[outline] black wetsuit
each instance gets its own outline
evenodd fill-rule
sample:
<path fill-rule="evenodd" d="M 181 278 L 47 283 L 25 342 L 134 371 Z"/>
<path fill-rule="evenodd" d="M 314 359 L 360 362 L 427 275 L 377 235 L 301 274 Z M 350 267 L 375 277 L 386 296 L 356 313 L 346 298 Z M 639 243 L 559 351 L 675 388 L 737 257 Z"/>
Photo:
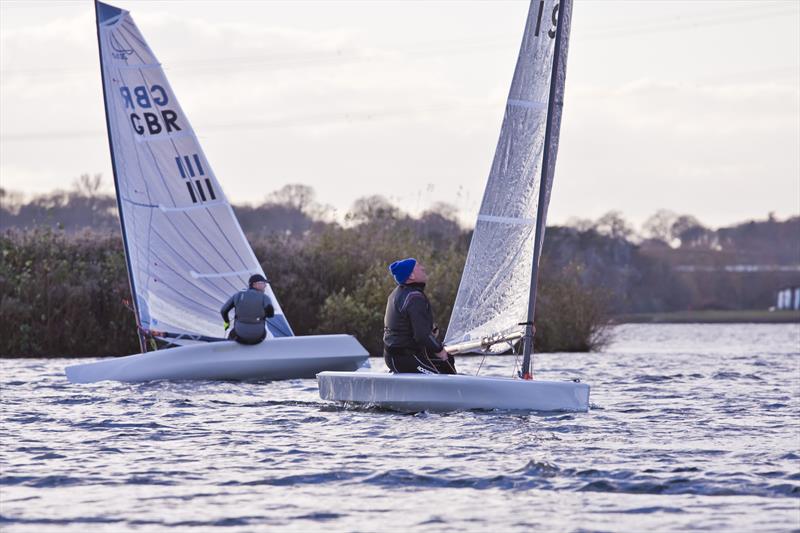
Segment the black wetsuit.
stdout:
<path fill-rule="evenodd" d="M 392 373 L 423 373 L 456 374 L 454 359 L 451 355 L 445 362 L 434 355 L 443 349 L 442 343 L 438 341 L 435 334 L 431 306 L 423 291 L 426 284 L 415 283 L 406 285 L 398 285 L 390 295 L 388 299 L 384 323 L 384 360 Z"/>
<path fill-rule="evenodd" d="M 229 338 L 243 344 L 258 344 L 266 338 L 266 329 L 265 320 L 274 316 L 274 309 L 270 297 L 258 290 L 251 288 L 236 293 L 221 307 L 221 313 L 225 322 L 229 321 L 229 313 L 235 306 L 235 322 Z"/>

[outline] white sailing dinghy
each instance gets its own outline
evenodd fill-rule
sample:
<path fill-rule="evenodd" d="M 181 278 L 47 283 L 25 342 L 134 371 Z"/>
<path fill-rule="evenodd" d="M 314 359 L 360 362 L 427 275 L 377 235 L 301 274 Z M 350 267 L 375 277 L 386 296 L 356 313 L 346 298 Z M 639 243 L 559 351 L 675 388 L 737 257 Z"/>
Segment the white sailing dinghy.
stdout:
<path fill-rule="evenodd" d="M 98 41 L 108 134 L 117 199 L 133 304 L 143 353 L 66 367 L 66 375 L 71 382 L 92 382 L 104 380 L 141 381 L 160 379 L 229 379 L 246 380 L 312 378 L 322 370 L 356 370 L 368 359 L 368 352 L 350 335 L 295 336 L 269 284 L 266 290 L 275 307 L 275 316 L 267 321 L 267 339 L 258 345 L 247 346 L 226 340 L 220 308 L 230 295 L 246 287 L 251 274 L 264 274 L 204 153 L 159 63 L 128 11 L 95 1 Z M 147 353 L 147 337 L 177 346 Z"/>
<path fill-rule="evenodd" d="M 444 411 L 474 409 L 495 409 L 581 412 L 589 409 L 589 385 L 568 381 L 544 381 L 532 379 L 533 324 L 539 263 L 547 211 L 553 180 L 562 111 L 572 0 L 532 0 L 506 108 L 499 140 L 444 344 L 450 353 L 487 352 L 506 352 L 514 341 L 523 340 L 522 370 L 519 377 L 511 378 L 458 375 L 387 374 L 358 372 L 323 372 L 317 375 L 322 399 L 377 406 L 403 411 Z"/>

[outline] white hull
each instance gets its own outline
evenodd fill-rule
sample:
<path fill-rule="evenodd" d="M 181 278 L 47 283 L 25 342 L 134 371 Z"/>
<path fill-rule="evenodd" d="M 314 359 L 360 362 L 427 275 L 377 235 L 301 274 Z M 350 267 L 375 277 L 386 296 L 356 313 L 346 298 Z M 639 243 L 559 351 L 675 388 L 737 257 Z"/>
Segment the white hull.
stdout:
<path fill-rule="evenodd" d="M 257 345 L 242 345 L 232 341 L 198 344 L 184 346 L 66 367 L 65 371 L 68 379 L 74 383 L 88 383 L 107 380 L 134 382 L 157 380 L 272 380 L 303 378 L 313 378 L 317 373 L 327 370 L 357 370 L 368 358 L 368 353 L 353 336 L 345 335 L 320 335 L 287 337 L 268 339 Z"/>
<path fill-rule="evenodd" d="M 381 407 L 403 412 L 439 412 L 478 409 L 578 412 L 588 412 L 590 388 L 588 384 L 563 381 L 524 380 L 508 378 L 458 375 L 390 374 L 367 372 L 333 372 L 328 371 L 317 374 L 321 399 Z"/>

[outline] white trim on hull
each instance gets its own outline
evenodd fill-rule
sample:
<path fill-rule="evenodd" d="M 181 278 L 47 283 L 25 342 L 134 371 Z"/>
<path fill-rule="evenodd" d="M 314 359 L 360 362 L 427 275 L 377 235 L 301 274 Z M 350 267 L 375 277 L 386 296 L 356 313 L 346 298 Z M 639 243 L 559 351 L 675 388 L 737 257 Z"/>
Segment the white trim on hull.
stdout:
<path fill-rule="evenodd" d="M 335 372 L 328 371 L 317 374 L 321 399 L 381 407 L 403 412 L 441 412 L 473 409 L 578 412 L 588 412 L 590 388 L 588 384 L 569 381 L 552 381 L 530 380 L 483 376 L 406 374 L 389 374 L 369 372 Z"/>
<path fill-rule="evenodd" d="M 313 378 L 317 373 L 327 370 L 354 371 L 368 360 L 369 353 L 351 335 L 320 335 L 316 336 L 297 336 L 268 339 L 257 345 L 248 346 L 229 341 L 195 344 L 66 367 L 65 371 L 68 379 L 74 383 L 88 383 L 107 380 L 134 382 L 157 380 L 273 380 L 304 378 Z"/>

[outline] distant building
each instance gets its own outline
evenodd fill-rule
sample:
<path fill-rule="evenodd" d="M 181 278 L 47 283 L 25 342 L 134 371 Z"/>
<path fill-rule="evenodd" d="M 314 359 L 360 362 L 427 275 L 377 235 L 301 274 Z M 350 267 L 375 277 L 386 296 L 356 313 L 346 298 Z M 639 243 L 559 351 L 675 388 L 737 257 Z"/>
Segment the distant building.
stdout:
<path fill-rule="evenodd" d="M 800 287 L 789 287 L 778 290 L 777 297 L 776 309 L 781 310 L 800 310 Z"/>

